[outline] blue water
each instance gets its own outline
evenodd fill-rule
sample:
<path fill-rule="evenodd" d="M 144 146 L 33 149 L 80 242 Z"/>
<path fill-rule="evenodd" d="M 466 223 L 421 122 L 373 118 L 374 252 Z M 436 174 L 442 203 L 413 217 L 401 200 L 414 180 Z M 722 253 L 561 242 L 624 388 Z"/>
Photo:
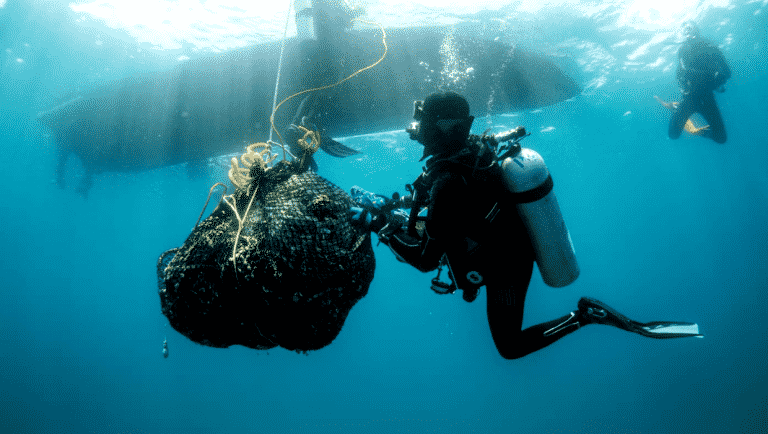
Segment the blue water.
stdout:
<path fill-rule="evenodd" d="M 181 244 L 195 223 L 210 186 L 224 176 L 221 167 L 202 179 L 190 180 L 182 166 L 141 173 L 99 175 L 87 199 L 54 184 L 55 144 L 32 118 L 74 88 L 142 70 L 165 68 L 164 52 L 148 52 L 141 62 L 124 54 L 125 39 L 93 46 L 88 27 L 78 27 L 64 5 L 47 11 L 17 6 L 9 0 L 1 17 L 8 31 L 0 35 L 4 55 L 0 89 L 0 183 L 3 187 L 0 232 L 0 433 L 408 432 L 565 433 L 768 433 L 768 127 L 766 73 L 766 2 L 740 2 L 724 8 L 701 3 L 694 15 L 704 35 L 721 44 L 734 72 L 726 93 L 716 95 L 730 136 L 725 146 L 687 135 L 674 142 L 665 137 L 669 112 L 654 101 L 653 94 L 671 100 L 677 96 L 673 78 L 675 44 L 653 42 L 658 31 L 622 27 L 610 13 L 557 22 L 543 15 L 531 28 L 548 29 L 531 43 L 575 56 L 585 94 L 552 107 L 488 118 L 476 107 L 476 131 L 525 125 L 533 134 L 523 142 L 543 155 L 555 180 L 555 191 L 573 239 L 582 272 L 578 281 L 563 289 L 547 288 L 535 270 L 528 294 L 524 327 L 549 320 L 573 310 L 582 295 L 598 298 L 639 321 L 676 320 L 698 322 L 705 339 L 651 340 L 608 327 L 589 326 L 522 360 L 506 361 L 497 354 L 487 326 L 484 291 L 469 305 L 458 295 L 437 295 L 428 289 L 433 273 L 423 274 L 397 262 L 384 245 L 376 247 L 377 270 L 368 294 L 352 310 L 338 338 L 329 347 L 304 355 L 284 350 L 214 349 L 192 343 L 169 327 L 160 310 L 154 269 L 160 252 Z M 399 191 L 420 172 L 420 148 L 402 132 L 342 139 L 364 155 L 342 160 L 318 153 L 319 173 L 346 189 L 356 184 L 383 194 Z M 83 171 L 71 160 L 67 178 L 73 186 Z M 635 50 L 645 42 L 653 53 L 635 60 Z M 162 342 L 167 336 L 171 357 L 162 358 Z"/>

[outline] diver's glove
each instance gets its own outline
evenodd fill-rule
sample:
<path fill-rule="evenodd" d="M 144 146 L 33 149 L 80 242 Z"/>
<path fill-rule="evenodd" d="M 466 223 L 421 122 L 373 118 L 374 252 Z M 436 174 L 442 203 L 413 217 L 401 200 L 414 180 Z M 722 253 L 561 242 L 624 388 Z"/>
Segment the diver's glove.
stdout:
<path fill-rule="evenodd" d="M 387 218 L 388 210 L 386 209 L 389 199 L 384 196 L 375 194 L 356 185 L 351 188 L 350 195 L 358 205 L 350 208 L 353 224 L 363 227 L 373 232 L 378 232 L 387 225 Z"/>
<path fill-rule="evenodd" d="M 365 190 L 358 186 L 353 186 L 350 193 L 357 206 L 350 207 L 350 212 L 353 224 L 359 225 L 371 231 L 376 232 L 379 237 L 380 242 L 386 242 L 391 235 L 407 226 L 409 214 L 403 207 L 410 207 L 412 203 L 412 196 L 401 197 L 395 192 L 391 199 L 385 196 L 372 193 Z"/>
<path fill-rule="evenodd" d="M 353 200 L 362 207 L 369 210 L 381 210 L 386 204 L 388 200 L 385 196 L 375 194 L 356 185 L 351 188 L 350 193 Z"/>
<path fill-rule="evenodd" d="M 366 209 L 358 206 L 352 206 L 349 211 L 352 222 L 352 224 L 366 230 L 377 233 L 387 225 L 387 216 L 384 214 L 373 214 Z"/>

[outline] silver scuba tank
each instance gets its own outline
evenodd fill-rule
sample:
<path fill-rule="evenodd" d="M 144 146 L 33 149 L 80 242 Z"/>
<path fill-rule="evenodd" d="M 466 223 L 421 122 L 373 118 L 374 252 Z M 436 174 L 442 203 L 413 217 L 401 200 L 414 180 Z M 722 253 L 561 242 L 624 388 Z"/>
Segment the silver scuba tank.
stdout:
<path fill-rule="evenodd" d="M 514 193 L 518 202 L 517 208 L 529 235 L 534 251 L 537 264 L 544 282 L 551 287 L 564 287 L 575 281 L 580 271 L 577 263 L 571 238 L 567 229 L 552 187 L 552 179 L 542 157 L 537 152 L 523 147 L 518 154 L 509 156 L 501 162 L 507 188 Z"/>

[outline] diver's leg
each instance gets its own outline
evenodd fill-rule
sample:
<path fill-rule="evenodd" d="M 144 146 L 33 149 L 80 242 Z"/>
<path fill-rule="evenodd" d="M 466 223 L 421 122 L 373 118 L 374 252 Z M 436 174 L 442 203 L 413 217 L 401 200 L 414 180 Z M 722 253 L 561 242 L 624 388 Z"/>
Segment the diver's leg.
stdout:
<path fill-rule="evenodd" d="M 487 286 L 487 311 L 489 324 L 494 342 L 501 356 L 507 359 L 515 359 L 523 357 L 547 346 L 579 328 L 578 317 L 578 311 L 574 311 L 560 318 L 522 330 L 523 315 L 525 298 L 533 267 L 533 261 L 519 261 L 526 263 L 504 277 L 514 277 L 512 282 L 504 282 L 499 279 L 490 280 Z"/>
<path fill-rule="evenodd" d="M 306 116 L 307 110 L 308 104 L 309 106 L 309 101 L 312 96 L 311 94 L 304 97 L 300 103 L 296 112 L 291 122 L 292 125 L 302 125 L 302 119 Z"/>
<path fill-rule="evenodd" d="M 709 125 L 709 129 L 702 132 L 704 136 L 710 138 L 716 142 L 722 144 L 726 142 L 727 137 L 723 120 L 720 112 L 712 92 L 708 92 L 700 96 L 700 105 L 699 112 L 705 119 Z"/>
<path fill-rule="evenodd" d="M 669 124 L 668 135 L 670 139 L 675 140 L 679 138 L 682 132 L 686 122 L 693 113 L 697 111 L 695 102 L 697 98 L 693 98 L 691 94 L 686 94 L 676 109 L 672 113 Z"/>

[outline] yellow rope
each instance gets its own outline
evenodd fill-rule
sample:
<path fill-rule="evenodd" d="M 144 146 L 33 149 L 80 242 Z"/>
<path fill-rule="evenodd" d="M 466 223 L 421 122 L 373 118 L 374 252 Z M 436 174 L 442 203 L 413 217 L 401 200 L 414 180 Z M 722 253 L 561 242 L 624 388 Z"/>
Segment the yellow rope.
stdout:
<path fill-rule="evenodd" d="M 201 220 L 203 215 L 212 195 L 213 191 L 216 187 L 221 186 L 225 189 L 223 193 L 222 198 L 226 193 L 227 188 L 226 185 L 220 182 L 216 182 L 209 190 L 209 193 L 207 199 L 198 219 L 195 225 L 195 229 L 199 224 L 200 220 Z"/>
<path fill-rule="evenodd" d="M 234 195 L 224 196 L 222 199 L 233 211 L 238 222 L 238 228 L 235 239 L 233 245 L 233 253 L 232 258 L 235 275 L 237 280 L 236 255 L 236 249 L 239 239 L 240 234 L 244 225 L 245 219 L 251 207 L 258 190 L 258 186 L 252 195 L 248 205 L 243 216 L 241 218 L 237 210 L 237 205 L 235 200 Z M 229 200 L 229 199 L 231 199 L 231 204 Z"/>
<path fill-rule="evenodd" d="M 232 158 L 231 163 L 231 167 L 228 173 L 228 177 L 236 187 L 245 189 L 249 187 L 252 180 L 250 176 L 250 169 L 254 164 L 258 164 L 265 170 L 269 169 L 269 164 L 271 164 L 277 156 L 277 154 L 272 154 L 270 145 L 266 143 L 255 143 L 246 147 L 246 151 L 241 155 L 240 160 L 244 167 L 240 167 L 236 158 Z M 257 152 L 256 149 L 262 149 Z"/>
<path fill-rule="evenodd" d="M 266 171 L 271 162 L 278 156 L 271 154 L 271 146 L 266 143 L 255 143 L 247 147 L 245 152 L 240 159 L 244 167 L 240 167 L 236 158 L 232 158 L 228 176 L 235 186 L 246 189 L 246 194 L 251 184 L 250 169 L 253 164 L 260 164 Z M 382 43 L 384 47 L 384 52 L 378 60 L 369 66 L 362 68 L 345 78 L 335 83 L 298 92 L 286 98 L 275 106 L 270 117 L 270 127 L 278 136 L 281 142 L 285 141 L 274 126 L 274 115 L 282 104 L 295 97 L 310 92 L 323 90 L 340 85 L 361 73 L 376 66 L 384 60 L 388 51 L 386 40 L 386 33 L 383 27 L 378 23 L 355 19 L 365 23 L 378 25 L 382 32 Z M 234 194 L 222 197 L 222 201 L 231 208 L 238 222 L 238 230 L 233 245 L 232 259 L 236 277 L 237 277 L 236 259 L 236 249 L 245 220 L 258 191 L 258 187 L 256 187 L 243 216 L 239 215 Z M 303 166 L 306 156 L 314 153 L 319 149 L 321 142 L 319 133 L 299 125 L 298 128 L 305 134 L 298 141 L 299 146 L 303 149 L 301 164 Z M 264 148 L 257 153 L 256 148 Z M 307 139 L 312 140 L 310 144 Z"/>
<path fill-rule="evenodd" d="M 326 89 L 337 86 L 347 81 L 366 70 L 373 68 L 384 60 L 388 51 L 388 47 L 386 41 L 386 33 L 383 27 L 379 23 L 355 19 L 356 20 L 364 23 L 377 25 L 382 30 L 382 43 L 384 47 L 384 52 L 382 55 L 377 61 L 370 65 L 362 68 L 345 78 L 335 83 L 319 87 L 304 90 L 296 93 L 282 100 L 274 109 L 270 117 L 270 122 L 271 130 L 275 132 L 282 143 L 284 141 L 274 124 L 274 120 L 275 114 L 282 104 L 290 100 L 291 99 L 308 92 L 325 90 Z"/>
<path fill-rule="evenodd" d="M 301 130 L 300 131 L 304 133 L 303 137 L 297 140 L 298 144 L 303 151 L 300 166 L 304 167 L 305 160 L 308 155 L 312 155 L 320 148 L 321 142 L 320 134 L 318 132 L 310 130 L 300 125 L 296 126 Z M 306 140 L 311 139 L 311 144 Z"/>
<path fill-rule="evenodd" d="M 228 177 L 237 188 L 244 190 L 246 195 L 249 194 L 253 179 L 250 175 L 250 170 L 253 165 L 258 165 L 265 171 L 270 169 L 269 165 L 278 156 L 271 153 L 271 146 L 266 143 L 255 143 L 246 147 L 246 151 L 241 155 L 240 160 L 244 167 L 239 166 L 237 158 L 232 158 L 231 163 L 231 167 L 228 173 Z M 242 218 L 238 213 L 236 201 L 234 194 L 222 197 L 222 201 L 228 205 L 232 210 L 238 222 L 238 228 L 234 242 L 232 258 L 236 278 L 237 278 L 236 259 L 236 250 L 240 234 L 243 228 L 245 220 L 254 200 L 258 190 L 258 185 L 254 191 Z"/>

